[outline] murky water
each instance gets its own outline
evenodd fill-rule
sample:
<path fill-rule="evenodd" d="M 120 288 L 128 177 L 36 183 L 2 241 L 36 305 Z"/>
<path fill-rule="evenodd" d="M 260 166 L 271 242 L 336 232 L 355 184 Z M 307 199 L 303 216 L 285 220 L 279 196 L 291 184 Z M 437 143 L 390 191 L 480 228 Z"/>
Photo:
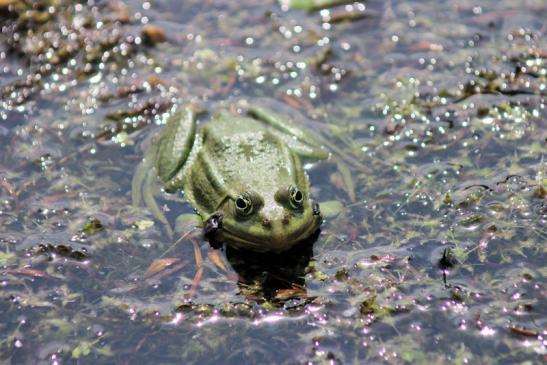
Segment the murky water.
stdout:
<path fill-rule="evenodd" d="M 66 0 L 0 1 L 0 296 L 0 360 L 12 364 L 59 363 L 423 363 L 486 364 L 543 363 L 546 358 L 545 244 L 547 211 L 545 22 L 547 9 L 544 1 L 369 1 L 310 11 L 289 9 L 274 1 L 89 1 L 85 4 Z M 337 201 L 345 207 L 326 220 L 318 237 L 283 256 L 258 257 L 231 250 L 214 251 L 199 234 L 185 236 L 174 244 L 148 209 L 131 205 L 131 180 L 135 169 L 171 107 L 190 103 L 212 113 L 222 108 L 233 108 L 242 101 L 265 104 L 317 131 L 340 149 L 344 162 L 321 163 L 309 170 L 313 193 L 321 201 Z M 157 190 L 158 199 L 172 225 L 180 214 L 193 212 L 180 194 L 165 194 Z"/>

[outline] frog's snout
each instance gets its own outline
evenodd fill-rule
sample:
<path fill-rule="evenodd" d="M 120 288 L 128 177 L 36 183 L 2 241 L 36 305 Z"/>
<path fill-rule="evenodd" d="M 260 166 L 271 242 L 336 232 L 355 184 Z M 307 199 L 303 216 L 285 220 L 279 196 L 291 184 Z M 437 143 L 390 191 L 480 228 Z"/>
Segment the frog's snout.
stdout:
<path fill-rule="evenodd" d="M 277 217 L 273 217 L 264 212 L 261 214 L 262 222 L 262 226 L 270 230 L 274 228 L 280 228 L 280 226 L 285 226 L 289 224 L 291 220 L 291 216 L 289 212 L 284 212 L 280 214 L 279 213 Z"/>

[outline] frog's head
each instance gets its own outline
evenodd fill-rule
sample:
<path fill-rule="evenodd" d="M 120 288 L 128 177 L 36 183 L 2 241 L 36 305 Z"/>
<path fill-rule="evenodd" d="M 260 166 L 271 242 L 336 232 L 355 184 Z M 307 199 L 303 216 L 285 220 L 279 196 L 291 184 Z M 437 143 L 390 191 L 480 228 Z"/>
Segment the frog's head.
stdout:
<path fill-rule="evenodd" d="M 319 210 L 319 205 L 307 196 L 306 192 L 293 185 L 278 188 L 274 193 L 262 195 L 252 191 L 245 191 L 232 198 L 226 199 L 220 210 L 223 212 L 221 224 L 218 231 L 220 238 L 236 247 L 258 251 L 269 251 L 280 252 L 288 249 L 296 243 L 306 239 L 316 232 L 323 220 Z"/>

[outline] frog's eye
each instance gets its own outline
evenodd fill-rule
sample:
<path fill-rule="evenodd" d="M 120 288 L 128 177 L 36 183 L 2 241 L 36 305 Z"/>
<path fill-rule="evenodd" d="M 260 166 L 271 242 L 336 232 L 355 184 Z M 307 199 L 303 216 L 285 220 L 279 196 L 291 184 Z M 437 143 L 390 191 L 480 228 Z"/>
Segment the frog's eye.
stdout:
<path fill-rule="evenodd" d="M 303 205 L 304 201 L 304 194 L 296 187 L 292 185 L 291 185 L 288 190 L 289 198 L 289 202 L 292 208 L 296 209 L 300 209 Z"/>
<path fill-rule="evenodd" d="M 236 198 L 235 203 L 235 208 L 237 215 L 241 216 L 242 217 L 246 217 L 253 213 L 253 202 L 250 195 L 246 193 L 242 193 Z"/>

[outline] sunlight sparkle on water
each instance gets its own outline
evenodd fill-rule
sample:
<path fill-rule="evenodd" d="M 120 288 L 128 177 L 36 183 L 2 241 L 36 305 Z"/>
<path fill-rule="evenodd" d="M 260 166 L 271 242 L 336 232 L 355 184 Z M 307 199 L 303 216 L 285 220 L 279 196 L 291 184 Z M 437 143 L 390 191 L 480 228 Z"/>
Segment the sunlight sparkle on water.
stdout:
<path fill-rule="evenodd" d="M 219 315 L 215 314 L 205 320 L 196 324 L 197 327 L 201 327 L 207 324 L 214 323 L 218 321 L 221 317 Z"/>
<path fill-rule="evenodd" d="M 491 336 L 493 336 L 496 332 L 493 328 L 486 326 L 485 326 L 480 330 L 480 334 L 486 337 Z"/>
<path fill-rule="evenodd" d="M 260 319 L 255 320 L 253 323 L 255 325 L 259 325 L 263 323 L 276 323 L 284 319 L 288 319 L 285 316 L 277 314 L 270 314 L 272 315 L 268 315 Z"/>

